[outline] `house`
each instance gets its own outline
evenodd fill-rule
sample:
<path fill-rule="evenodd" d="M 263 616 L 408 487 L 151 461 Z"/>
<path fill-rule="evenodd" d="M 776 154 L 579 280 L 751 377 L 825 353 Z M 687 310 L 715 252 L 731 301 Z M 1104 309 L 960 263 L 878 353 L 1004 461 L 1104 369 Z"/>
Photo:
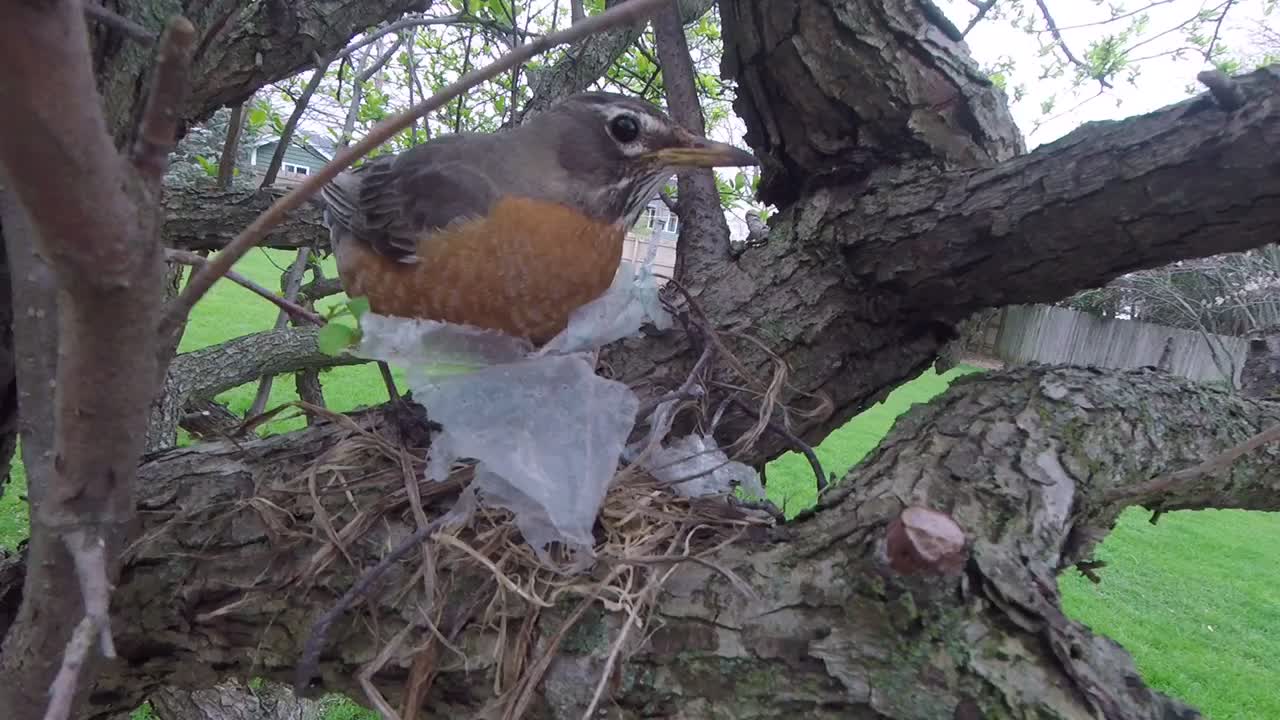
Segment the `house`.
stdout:
<path fill-rule="evenodd" d="M 676 258 L 676 243 L 678 232 L 678 217 L 670 211 L 659 196 L 654 196 L 650 201 L 636 223 L 627 233 L 624 241 L 623 259 L 642 264 L 647 257 L 651 247 L 656 246 L 653 270 L 658 276 L 659 285 L 673 275 Z"/>
<path fill-rule="evenodd" d="M 276 184 L 285 186 L 296 185 L 306 176 L 317 171 L 332 159 L 335 145 L 331 140 L 322 136 L 302 133 L 294 135 L 286 149 L 281 167 L 276 179 Z M 250 163 L 256 176 L 261 177 L 265 174 L 279 142 L 279 136 L 268 136 L 259 140 L 251 150 Z"/>

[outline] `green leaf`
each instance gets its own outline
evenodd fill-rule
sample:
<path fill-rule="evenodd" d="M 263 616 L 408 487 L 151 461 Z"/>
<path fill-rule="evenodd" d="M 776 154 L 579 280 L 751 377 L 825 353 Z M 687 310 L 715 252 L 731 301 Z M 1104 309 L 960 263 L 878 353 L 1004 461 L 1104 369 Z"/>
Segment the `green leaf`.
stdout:
<path fill-rule="evenodd" d="M 319 350 L 328 355 L 335 356 L 340 354 L 347 348 L 355 344 L 360 338 L 359 332 L 355 329 L 345 325 L 330 322 L 321 327 L 317 335 L 317 342 Z"/>
<path fill-rule="evenodd" d="M 251 127 L 261 127 L 269 120 L 270 116 L 269 112 L 264 107 L 258 107 L 251 110 L 249 114 L 249 123 Z"/>
<path fill-rule="evenodd" d="M 350 299 L 347 303 L 347 306 L 351 313 L 358 321 L 363 315 L 369 311 L 370 307 L 368 299 L 364 297 L 358 297 Z"/>
<path fill-rule="evenodd" d="M 197 155 L 195 158 L 200 167 L 211 177 L 217 177 L 218 173 L 218 164 L 201 155 Z"/>
<path fill-rule="evenodd" d="M 735 177 L 734 182 L 734 190 L 742 190 L 745 186 L 747 182 L 746 173 L 739 171 Z"/>

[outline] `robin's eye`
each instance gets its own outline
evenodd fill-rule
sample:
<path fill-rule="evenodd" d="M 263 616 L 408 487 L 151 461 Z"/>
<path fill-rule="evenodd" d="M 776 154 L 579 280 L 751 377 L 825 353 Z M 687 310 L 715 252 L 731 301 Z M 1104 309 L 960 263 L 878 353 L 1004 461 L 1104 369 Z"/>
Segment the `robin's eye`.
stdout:
<path fill-rule="evenodd" d="M 624 114 L 616 117 L 611 120 L 609 124 L 609 130 L 614 139 L 622 143 L 629 143 L 634 141 L 640 135 L 640 126 L 638 120 L 633 116 Z"/>

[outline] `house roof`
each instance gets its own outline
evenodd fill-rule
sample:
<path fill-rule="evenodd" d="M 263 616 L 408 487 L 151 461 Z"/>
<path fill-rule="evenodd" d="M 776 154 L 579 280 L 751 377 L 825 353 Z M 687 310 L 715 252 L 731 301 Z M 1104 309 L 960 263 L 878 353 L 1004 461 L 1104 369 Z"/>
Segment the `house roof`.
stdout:
<path fill-rule="evenodd" d="M 336 143 L 326 136 L 304 132 L 296 132 L 291 139 L 290 144 L 310 152 L 326 161 L 332 161 Z M 277 135 L 262 137 L 255 147 L 260 148 L 265 145 L 278 143 L 281 138 Z"/>

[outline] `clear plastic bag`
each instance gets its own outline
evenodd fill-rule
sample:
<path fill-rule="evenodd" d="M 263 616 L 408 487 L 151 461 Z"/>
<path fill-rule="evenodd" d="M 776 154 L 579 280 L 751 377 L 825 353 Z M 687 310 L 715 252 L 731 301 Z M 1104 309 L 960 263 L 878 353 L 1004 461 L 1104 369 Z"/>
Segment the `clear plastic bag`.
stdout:
<path fill-rule="evenodd" d="M 462 512 L 476 500 L 485 506 L 509 509 L 524 537 L 546 562 L 548 544 L 558 541 L 587 561 L 592 555 L 592 529 L 635 421 L 640 401 L 626 385 L 596 376 L 590 353 L 608 343 L 636 333 L 645 321 L 669 328 L 670 319 L 658 302 L 656 283 L 648 267 L 623 263 L 608 291 L 573 314 L 565 331 L 535 353 L 528 343 L 497 332 L 445 323 L 381 316 L 369 312 L 361 317 L 361 340 L 353 354 L 405 368 L 414 397 L 444 429 L 434 437 L 427 468 L 427 478 L 442 481 L 456 459 L 476 460 L 476 477 L 458 508 Z"/>

